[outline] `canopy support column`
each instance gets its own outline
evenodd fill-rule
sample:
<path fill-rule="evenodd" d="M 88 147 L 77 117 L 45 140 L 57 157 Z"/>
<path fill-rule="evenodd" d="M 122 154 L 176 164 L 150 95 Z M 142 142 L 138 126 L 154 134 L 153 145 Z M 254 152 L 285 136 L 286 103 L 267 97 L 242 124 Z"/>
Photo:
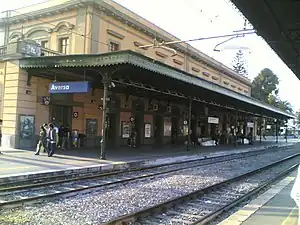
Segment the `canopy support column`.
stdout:
<path fill-rule="evenodd" d="M 106 159 L 106 144 L 107 118 L 107 113 L 108 107 L 107 109 L 108 93 L 108 89 L 111 82 L 110 77 L 108 74 L 109 73 L 105 73 L 103 74 L 102 75 L 102 82 L 104 87 L 103 96 L 103 102 L 102 121 L 102 135 L 101 146 L 101 150 L 100 159 Z"/>
<path fill-rule="evenodd" d="M 188 134 L 187 147 L 187 151 L 189 151 L 189 149 L 191 142 L 191 125 L 192 109 L 192 99 L 193 98 L 189 97 L 189 101 L 188 114 Z"/>

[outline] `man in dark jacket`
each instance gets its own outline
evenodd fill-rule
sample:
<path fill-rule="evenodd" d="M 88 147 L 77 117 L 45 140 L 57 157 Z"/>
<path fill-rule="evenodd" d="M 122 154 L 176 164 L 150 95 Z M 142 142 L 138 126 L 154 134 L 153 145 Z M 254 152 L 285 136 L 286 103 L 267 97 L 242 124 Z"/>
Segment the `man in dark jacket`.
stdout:
<path fill-rule="evenodd" d="M 55 129 L 53 124 L 52 123 L 49 125 L 50 131 L 49 129 L 48 143 L 49 149 L 48 153 L 48 157 L 54 156 L 53 155 L 55 152 L 57 140 L 56 131 L 56 129 Z"/>

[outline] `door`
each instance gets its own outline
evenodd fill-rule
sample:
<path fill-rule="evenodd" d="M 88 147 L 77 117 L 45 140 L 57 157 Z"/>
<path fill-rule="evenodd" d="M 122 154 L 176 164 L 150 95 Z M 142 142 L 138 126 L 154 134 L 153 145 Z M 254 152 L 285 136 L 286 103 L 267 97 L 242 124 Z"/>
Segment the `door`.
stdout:
<path fill-rule="evenodd" d="M 70 129 L 72 125 L 72 107 L 67 106 L 53 105 L 52 104 L 51 121 L 54 117 L 57 124 L 55 125 L 59 126 L 63 124 L 64 125 L 69 125 Z"/>
<path fill-rule="evenodd" d="M 114 113 L 109 113 L 107 117 L 107 128 L 106 133 L 107 147 L 115 147 L 117 131 L 116 128 L 116 114 Z"/>
<path fill-rule="evenodd" d="M 172 144 L 176 144 L 178 135 L 178 119 L 176 117 L 172 117 L 171 121 L 172 125 L 171 126 L 172 140 Z"/>
<path fill-rule="evenodd" d="M 162 145 L 163 127 L 163 117 L 160 115 L 156 115 L 154 118 L 154 136 L 156 144 L 157 146 Z"/>
<path fill-rule="evenodd" d="M 98 120 L 96 119 L 86 119 L 86 141 L 87 141 L 86 145 L 89 147 L 95 147 L 96 145 L 98 130 Z"/>

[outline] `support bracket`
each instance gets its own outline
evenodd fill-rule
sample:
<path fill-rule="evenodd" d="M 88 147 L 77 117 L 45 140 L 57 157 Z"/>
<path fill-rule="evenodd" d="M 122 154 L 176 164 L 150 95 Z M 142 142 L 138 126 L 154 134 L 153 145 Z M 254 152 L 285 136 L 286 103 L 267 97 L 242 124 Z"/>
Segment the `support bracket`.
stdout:
<path fill-rule="evenodd" d="M 28 72 L 27 79 L 27 86 L 31 86 L 32 75 L 29 73 Z"/>

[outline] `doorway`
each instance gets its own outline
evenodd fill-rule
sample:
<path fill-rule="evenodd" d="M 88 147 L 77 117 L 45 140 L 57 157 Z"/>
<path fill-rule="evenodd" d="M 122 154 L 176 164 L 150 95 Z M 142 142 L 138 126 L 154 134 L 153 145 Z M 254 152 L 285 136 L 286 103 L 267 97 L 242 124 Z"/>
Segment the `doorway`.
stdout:
<path fill-rule="evenodd" d="M 177 118 L 176 117 L 172 117 L 171 122 L 171 128 L 172 140 L 171 138 L 172 144 L 177 144 L 178 132 L 179 128 L 178 130 L 178 123 L 179 123 Z"/>
<path fill-rule="evenodd" d="M 157 146 L 161 146 L 162 144 L 163 128 L 163 117 L 160 115 L 155 115 L 154 118 L 154 134 L 155 142 Z"/>
<path fill-rule="evenodd" d="M 111 148 L 116 146 L 116 133 L 117 129 L 116 124 L 116 114 L 114 113 L 108 113 L 107 118 L 107 126 L 106 133 L 107 147 L 109 147 Z"/>
<path fill-rule="evenodd" d="M 58 123 L 57 126 L 64 125 L 68 125 L 70 128 L 71 130 L 72 124 L 72 107 L 68 106 L 54 105 L 52 105 L 51 116 L 50 121 L 52 121 L 52 118 L 55 118 L 56 123 Z"/>

